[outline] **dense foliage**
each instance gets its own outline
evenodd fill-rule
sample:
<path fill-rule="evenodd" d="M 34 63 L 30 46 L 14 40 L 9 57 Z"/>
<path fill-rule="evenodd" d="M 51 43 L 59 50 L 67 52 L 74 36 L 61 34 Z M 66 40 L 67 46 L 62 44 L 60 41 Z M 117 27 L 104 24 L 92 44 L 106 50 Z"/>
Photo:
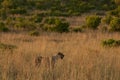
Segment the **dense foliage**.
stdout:
<path fill-rule="evenodd" d="M 110 23 L 110 30 L 113 31 L 120 31 L 120 18 L 115 17 L 115 18 L 112 19 Z"/>
<path fill-rule="evenodd" d="M 9 31 L 9 30 L 2 21 L 1 23 L 0 21 L 0 31 L 5 32 Z"/>
<path fill-rule="evenodd" d="M 27 13 L 27 11 L 29 15 L 29 11 L 31 10 L 35 11 L 34 10 L 46 11 L 49 15 L 65 16 L 72 15 L 78 15 L 84 12 L 86 12 L 94 9 L 103 10 L 107 10 L 105 9 L 109 10 L 115 8 L 115 4 L 114 4 L 113 0 L 91 0 L 93 1 L 89 0 L 69 0 L 69 2 L 66 0 L 0 0 L 0 9 L 7 9 L 7 12 L 10 12 L 12 14 L 20 14 Z M 102 5 L 104 6 L 101 6 Z"/>
<path fill-rule="evenodd" d="M 44 22 L 43 29 L 43 30 L 48 31 L 60 32 L 60 33 L 64 32 L 68 32 L 69 30 L 69 23 L 67 22 L 63 19 L 56 18 L 52 17 L 48 18 L 46 18 Z"/>
<path fill-rule="evenodd" d="M 45 18 L 50 17 L 64 17 L 75 16 L 79 16 L 85 13 L 92 11 L 96 13 L 98 11 L 109 11 L 109 13 L 110 15 L 119 16 L 120 9 L 116 6 L 119 4 L 119 0 L 68 0 L 70 1 L 66 0 L 0 0 L 0 21 L 4 23 L 5 26 L 7 26 L 6 29 L 6 31 L 8 27 L 8 29 L 23 30 L 33 30 L 37 29 L 42 30 L 39 28 L 42 28 L 43 30 L 43 26 L 44 24 L 44 29 L 46 29 L 46 27 L 51 26 L 50 24 L 54 23 L 48 21 L 49 25 L 46 25 L 43 23 Z M 69 26 L 69 23 L 64 23 L 64 22 L 54 26 L 54 28 L 51 28 L 47 29 L 48 31 L 51 30 L 60 32 L 64 32 L 69 31 L 68 28 L 66 29 L 67 26 Z M 97 27 L 95 26 L 91 26 L 95 29 Z M 91 25 L 90 23 L 89 27 Z M 56 26 L 58 27 L 56 28 L 55 26 Z M 99 22 L 98 19 L 97 21 Z M 97 22 L 96 25 L 98 24 Z M 80 31 L 79 29 L 78 31 Z M 108 22 L 109 24 L 109 21 Z"/>
<path fill-rule="evenodd" d="M 98 16 L 87 16 L 86 19 L 86 23 L 87 27 L 93 29 L 97 29 L 97 28 L 101 21 L 101 18 Z"/>
<path fill-rule="evenodd" d="M 109 40 L 104 40 L 102 41 L 102 45 L 106 47 L 111 47 L 120 46 L 120 40 L 108 39 Z"/>

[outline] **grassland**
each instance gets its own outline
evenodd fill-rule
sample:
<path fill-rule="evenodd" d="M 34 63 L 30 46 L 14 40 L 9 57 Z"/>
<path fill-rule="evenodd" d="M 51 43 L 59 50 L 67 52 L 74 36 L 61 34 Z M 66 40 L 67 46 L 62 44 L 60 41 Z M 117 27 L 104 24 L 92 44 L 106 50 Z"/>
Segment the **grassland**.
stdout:
<path fill-rule="evenodd" d="M 113 38 L 114 39 L 120 39 L 120 37 L 119 33 L 107 33 L 97 32 L 93 31 L 95 32 L 74 33 L 63 33 L 61 34 L 57 33 L 43 33 L 39 36 L 38 37 L 30 36 L 24 33 L 14 34 L 16 33 L 1 33 L 0 36 L 0 42 L 4 44 L 13 45 L 17 47 L 15 48 L 5 48 L 5 50 L 2 46 L 0 49 L 0 80 L 120 80 L 120 51 L 119 47 L 106 48 L 101 45 L 101 41 L 105 39 Z M 49 70 L 42 68 L 44 67 L 38 67 L 40 68 L 35 67 L 34 60 L 37 55 L 47 56 L 51 56 L 56 54 L 59 51 L 64 53 L 66 55 L 65 56 L 64 60 L 59 62 L 56 66 L 54 70 Z"/>
<path fill-rule="evenodd" d="M 120 14 L 120 9 L 119 0 L 68 0 L 53 0 L 0 0 L 0 80 L 120 80 L 120 41 Z M 43 66 L 37 67 L 35 65 L 35 59 L 38 55 L 47 56 L 49 57 L 59 52 L 63 52 L 65 56 L 63 60 L 58 62 L 53 70 L 42 67 Z M 91 28 L 88 27 L 94 24 L 96 25 L 96 17 L 100 17 L 99 25 L 95 26 L 95 30 L 93 25 Z M 90 24 L 87 24 L 86 21 L 87 17 L 91 16 L 95 14 L 95 18 L 89 20 Z M 111 41 L 115 41 L 112 44 Z"/>

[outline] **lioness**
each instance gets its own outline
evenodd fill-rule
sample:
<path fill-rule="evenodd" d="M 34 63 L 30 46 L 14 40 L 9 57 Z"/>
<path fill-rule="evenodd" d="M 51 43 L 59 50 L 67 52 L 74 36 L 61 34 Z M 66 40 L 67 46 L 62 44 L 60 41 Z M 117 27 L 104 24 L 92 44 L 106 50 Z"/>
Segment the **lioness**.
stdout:
<path fill-rule="evenodd" d="M 51 57 L 47 57 L 37 56 L 35 59 L 35 66 L 39 66 L 37 67 L 41 66 L 48 67 L 50 68 L 50 67 L 53 68 L 54 68 L 55 63 L 59 60 L 64 58 L 64 54 L 60 52 L 58 52 L 57 55 Z"/>

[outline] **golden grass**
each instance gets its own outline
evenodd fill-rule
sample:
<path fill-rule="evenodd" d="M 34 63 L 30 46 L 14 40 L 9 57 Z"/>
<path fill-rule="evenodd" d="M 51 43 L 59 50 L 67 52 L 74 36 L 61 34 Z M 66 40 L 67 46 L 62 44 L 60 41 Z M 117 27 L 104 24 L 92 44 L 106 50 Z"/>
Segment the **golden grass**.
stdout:
<path fill-rule="evenodd" d="M 120 51 L 119 47 L 111 48 L 103 48 L 101 45 L 101 40 L 112 38 L 116 39 L 120 39 L 120 37 L 119 33 L 110 33 L 92 32 L 89 32 L 85 33 L 62 33 L 64 34 L 52 33 L 42 34 L 38 37 L 33 37 L 25 34 L 21 34 L 7 33 L 0 34 L 0 42 L 2 43 L 16 45 L 17 49 L 12 50 L 14 51 L 8 50 L 10 49 L 4 50 L 0 49 L 0 80 L 120 80 Z M 54 70 L 50 70 L 44 69 L 41 67 L 39 68 L 35 67 L 34 60 L 37 55 L 47 56 L 51 56 L 56 54 L 59 51 L 64 53 L 65 55 L 64 60 L 57 64 Z"/>

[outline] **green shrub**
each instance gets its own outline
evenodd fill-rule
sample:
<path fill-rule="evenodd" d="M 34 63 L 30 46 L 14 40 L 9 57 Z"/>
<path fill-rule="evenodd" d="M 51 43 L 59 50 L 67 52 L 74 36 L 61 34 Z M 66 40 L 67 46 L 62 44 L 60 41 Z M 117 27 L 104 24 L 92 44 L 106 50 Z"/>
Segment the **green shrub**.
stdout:
<path fill-rule="evenodd" d="M 61 19 L 54 17 L 49 17 L 45 19 L 44 23 L 51 25 L 54 25 L 58 23 L 58 22 L 65 21 L 65 19 L 61 18 Z"/>
<path fill-rule="evenodd" d="M 115 9 L 115 10 L 108 11 L 108 14 L 112 15 L 117 16 L 119 12 Z"/>
<path fill-rule="evenodd" d="M 2 22 L 0 22 L 0 31 L 5 32 L 9 31 L 9 30 L 6 26 L 5 28 L 5 24 Z"/>
<path fill-rule="evenodd" d="M 104 12 L 95 12 L 95 15 L 102 16 L 106 15 L 105 14 Z"/>
<path fill-rule="evenodd" d="M 66 17 L 71 15 L 73 15 L 68 12 L 62 12 L 58 10 L 54 11 L 51 11 L 47 14 L 50 16 L 61 16 Z"/>
<path fill-rule="evenodd" d="M 113 3 L 112 2 L 110 6 L 110 4 L 105 4 L 101 5 L 101 9 L 104 10 L 112 10 L 116 8 L 116 5 Z"/>
<path fill-rule="evenodd" d="M 32 36 L 39 36 L 39 32 L 35 30 L 31 31 L 28 33 Z"/>
<path fill-rule="evenodd" d="M 15 45 L 7 44 L 1 43 L 0 44 L 0 49 L 16 49 L 18 47 Z"/>
<path fill-rule="evenodd" d="M 69 30 L 69 23 L 65 22 L 58 22 L 60 23 L 56 23 L 55 31 L 58 32 L 62 33 L 63 32 L 68 32 Z"/>
<path fill-rule="evenodd" d="M 82 28 L 80 27 L 76 28 L 73 28 L 72 31 L 75 32 L 82 32 Z"/>
<path fill-rule="evenodd" d="M 115 9 L 110 11 L 109 10 L 107 14 L 118 17 L 120 17 L 120 6 L 119 6 Z"/>
<path fill-rule="evenodd" d="M 86 24 L 88 28 L 93 29 L 97 29 L 97 28 L 101 21 L 101 18 L 100 17 L 95 15 L 96 16 L 90 16 L 86 17 Z"/>
<path fill-rule="evenodd" d="M 28 0 L 3 0 L 1 4 L 3 8 L 16 8 L 21 6 L 26 5 L 27 1 Z"/>
<path fill-rule="evenodd" d="M 109 30 L 112 31 L 120 31 L 120 18 L 114 17 L 116 18 L 113 18 L 110 22 L 110 26 Z"/>
<path fill-rule="evenodd" d="M 112 16 L 108 15 L 106 16 L 104 16 L 106 17 L 102 19 L 102 23 L 103 22 L 107 24 L 110 24 L 110 21 L 114 18 Z"/>
<path fill-rule="evenodd" d="M 32 30 L 36 29 L 35 23 L 34 22 L 26 21 L 28 20 L 25 20 L 21 21 L 19 23 L 19 21 L 14 24 L 16 25 L 14 25 L 16 29 L 21 30 Z"/>
<path fill-rule="evenodd" d="M 1 31 L 6 32 L 10 31 L 9 30 L 7 27 L 3 27 Z"/>
<path fill-rule="evenodd" d="M 36 15 L 40 17 L 44 17 L 48 16 L 48 12 L 43 12 Z"/>
<path fill-rule="evenodd" d="M 12 14 L 26 14 L 27 12 L 27 10 L 23 8 L 19 8 L 15 9 L 11 9 L 10 12 Z"/>
<path fill-rule="evenodd" d="M 120 46 L 120 40 L 108 39 L 109 40 L 104 40 L 102 41 L 102 45 L 106 47 L 107 45 L 109 47 Z"/>
<path fill-rule="evenodd" d="M 44 24 L 42 28 L 42 30 L 51 32 L 53 32 L 51 31 L 56 32 L 55 27 L 55 25 L 52 25 Z"/>
<path fill-rule="evenodd" d="M 42 22 L 43 18 L 44 17 L 39 17 L 38 15 L 35 19 L 35 23 L 38 23 Z"/>
<path fill-rule="evenodd" d="M 107 10 L 109 10 L 109 8 L 107 4 L 104 4 L 102 7 L 102 9 Z"/>
<path fill-rule="evenodd" d="M 7 17 L 6 21 L 5 22 L 6 26 L 11 27 L 15 26 L 14 25 L 15 17 Z"/>
<path fill-rule="evenodd" d="M 49 31 L 60 32 L 60 33 L 64 32 L 68 32 L 69 30 L 69 23 L 67 22 L 63 19 L 62 19 L 51 17 L 52 18 L 47 18 L 44 22 L 45 24 L 43 28 L 44 30 Z"/>
<path fill-rule="evenodd" d="M 43 17 L 42 17 L 37 14 L 35 15 L 34 15 L 28 20 L 33 21 L 36 23 L 41 23 L 43 19 Z"/>
<path fill-rule="evenodd" d="M 48 18 L 46 18 L 44 22 L 51 25 L 51 24 L 55 24 L 55 21 L 59 18 L 50 17 Z"/>
<path fill-rule="evenodd" d="M 5 20 L 7 17 L 7 11 L 4 9 L 0 9 L 0 16 L 2 20 Z"/>

